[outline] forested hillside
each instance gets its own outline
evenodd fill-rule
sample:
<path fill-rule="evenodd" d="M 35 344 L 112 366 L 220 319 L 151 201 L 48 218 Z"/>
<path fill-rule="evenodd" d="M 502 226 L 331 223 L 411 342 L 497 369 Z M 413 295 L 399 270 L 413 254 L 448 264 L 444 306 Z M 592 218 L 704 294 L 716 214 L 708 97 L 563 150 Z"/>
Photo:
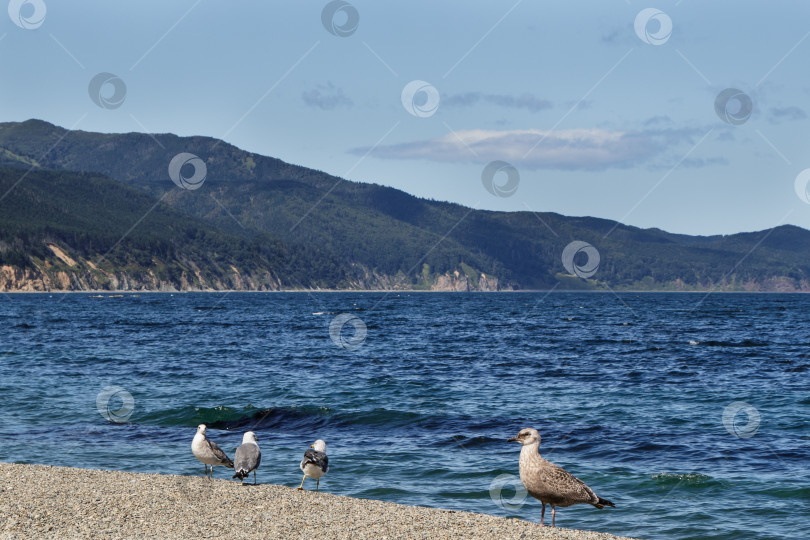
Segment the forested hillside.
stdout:
<path fill-rule="evenodd" d="M 0 265 L 25 282 L 25 272 L 57 267 L 68 276 L 66 288 L 121 288 L 120 274 L 145 288 L 404 288 L 454 290 L 539 289 L 557 288 L 668 290 L 810 290 L 810 232 L 793 226 L 727 236 L 695 237 L 620 225 L 608 220 L 548 213 L 475 211 L 460 205 L 418 198 L 392 188 L 343 180 L 321 172 L 241 150 L 209 137 L 180 137 L 170 134 L 105 134 L 66 130 L 45 122 L 32 120 L 0 124 L 0 198 Z M 174 185 L 167 173 L 171 159 L 183 151 L 203 159 L 208 173 L 200 189 L 184 190 Z M 572 275 L 562 264 L 562 251 L 573 241 L 588 242 L 599 252 L 598 270 L 586 279 Z M 70 272 L 51 245 L 84 262 Z"/>

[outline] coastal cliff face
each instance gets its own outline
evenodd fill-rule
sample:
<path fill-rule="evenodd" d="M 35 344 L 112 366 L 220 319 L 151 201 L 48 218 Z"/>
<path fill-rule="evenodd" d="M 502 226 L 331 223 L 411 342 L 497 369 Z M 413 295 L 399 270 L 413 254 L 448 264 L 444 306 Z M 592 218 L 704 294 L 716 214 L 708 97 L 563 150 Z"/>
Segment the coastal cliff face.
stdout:
<path fill-rule="evenodd" d="M 271 291 L 304 289 L 315 290 L 335 290 L 330 287 L 304 287 L 285 284 L 283 279 L 270 269 L 263 268 L 243 269 L 231 264 L 221 268 L 201 268 L 192 262 L 184 261 L 182 271 L 167 276 L 160 268 L 166 265 L 157 261 L 152 267 L 101 268 L 92 261 L 70 254 L 68 249 L 49 244 L 53 257 L 35 260 L 33 266 L 20 267 L 7 264 L 0 265 L 0 292 L 113 291 L 138 292 L 178 292 L 234 290 L 243 291 Z M 498 277 L 470 271 L 469 267 L 451 272 L 409 278 L 401 273 L 393 276 L 373 271 L 359 265 L 352 265 L 356 276 L 336 287 L 341 290 L 415 290 L 445 292 L 490 292 L 514 290 L 509 284 L 503 286 Z M 657 290 L 681 292 L 697 291 L 710 292 L 732 291 L 737 292 L 772 292 L 787 293 L 810 292 L 810 281 L 784 277 L 774 277 L 761 281 L 750 280 L 742 282 L 731 279 L 717 283 L 709 281 L 690 286 L 679 280 L 664 284 L 638 283 L 634 286 L 614 290 Z M 574 276 L 564 276 L 560 290 L 574 289 L 571 283 L 580 284 L 579 290 L 603 290 L 599 282 L 579 279 Z"/>
<path fill-rule="evenodd" d="M 270 273 L 260 276 L 242 274 L 236 269 L 224 278 L 208 279 L 199 274 L 192 276 L 182 273 L 178 282 L 159 279 L 152 270 L 135 274 L 123 271 L 115 272 L 88 271 L 81 269 L 44 271 L 36 269 L 1 266 L 0 271 L 0 292 L 99 291 L 176 292 L 187 291 L 241 290 L 246 291 L 275 291 L 284 289 Z M 499 290 L 497 278 L 482 276 L 477 286 L 471 284 L 466 276 L 440 275 L 428 290 L 446 292 L 468 292 L 473 291 L 494 292 Z M 346 290 L 415 290 L 411 286 L 389 276 L 376 275 L 374 279 L 356 281 Z"/>
<path fill-rule="evenodd" d="M 345 288 L 347 290 L 414 290 L 444 292 L 493 292 L 501 290 L 513 290 L 510 288 L 502 289 L 497 277 L 481 273 L 477 280 L 470 280 L 466 274 L 459 270 L 442 274 L 432 274 L 424 271 L 416 280 L 401 273 L 390 275 L 372 271 L 361 265 L 353 264 L 352 267 L 357 276 L 348 282 Z"/>
<path fill-rule="evenodd" d="M 20 267 L 7 264 L 0 265 L 0 292 L 114 291 L 135 292 L 178 292 L 234 290 L 243 291 L 271 291 L 305 289 L 316 290 L 333 290 L 335 288 L 291 286 L 268 268 L 243 269 L 231 264 L 221 268 L 201 268 L 192 262 L 183 261 L 183 270 L 167 277 L 160 269 L 165 264 L 157 262 L 151 267 L 101 268 L 93 262 L 71 254 L 64 246 L 48 245 L 53 257 L 35 260 L 33 266 Z M 339 290 L 415 290 L 445 292 L 490 292 L 514 290 L 510 285 L 503 286 L 498 277 L 470 271 L 469 267 L 442 274 L 421 275 L 418 279 L 399 274 L 393 276 L 373 271 L 354 264 L 355 277 L 339 285 Z M 657 290 L 681 292 L 697 291 L 710 292 L 732 291 L 737 292 L 772 292 L 787 293 L 810 292 L 810 281 L 784 277 L 774 277 L 761 281 L 750 280 L 742 282 L 732 279 L 717 283 L 709 281 L 690 286 L 679 280 L 664 284 L 638 283 L 634 286 L 614 290 Z M 564 276 L 560 290 L 572 290 L 571 282 L 580 284 L 580 290 L 602 290 L 599 282 L 579 279 L 574 276 Z"/>
<path fill-rule="evenodd" d="M 725 279 L 719 282 L 707 281 L 695 286 L 689 286 L 679 279 L 667 284 L 666 291 L 688 292 L 693 291 L 718 292 L 757 292 L 780 293 L 793 293 L 810 292 L 810 281 L 781 276 L 776 276 L 759 280 L 751 280 L 739 281 L 735 279 Z M 652 290 L 642 287 L 638 287 L 639 290 Z"/>
<path fill-rule="evenodd" d="M 269 273 L 261 276 L 243 275 L 236 270 L 229 275 L 212 279 L 207 279 L 198 273 L 192 276 L 182 273 L 176 282 L 159 278 L 153 271 L 130 273 L 125 271 L 107 272 L 99 270 L 90 271 L 86 269 L 79 268 L 71 270 L 57 269 L 22 269 L 10 266 L 1 266 L 0 271 L 0 292 L 40 292 L 63 291 L 134 291 L 145 292 L 149 291 L 164 292 L 222 290 L 249 290 L 256 291 L 279 290 L 279 284 Z"/>
<path fill-rule="evenodd" d="M 104 269 L 92 261 L 73 254 L 68 247 L 50 244 L 46 246 L 50 252 L 48 257 L 33 260 L 33 266 L 20 267 L 7 264 L 0 266 L 0 292 L 104 291 L 163 292 L 235 290 L 246 291 L 273 291 L 305 288 L 284 285 L 282 280 L 269 269 L 241 269 L 232 264 L 219 268 L 201 268 L 189 261 L 171 261 L 176 264 L 182 264 L 183 270 L 168 276 L 160 269 L 166 266 L 165 262 L 154 260 L 152 266 L 131 266 L 124 268 Z M 481 273 L 475 281 L 459 270 L 440 275 L 422 276 L 419 282 L 402 274 L 392 276 L 372 271 L 359 265 L 353 265 L 356 276 L 339 288 L 349 290 L 396 290 L 467 291 L 500 291 L 498 278 Z M 308 288 L 317 290 L 317 286 Z"/>
<path fill-rule="evenodd" d="M 466 275 L 458 271 L 438 276 L 430 290 L 437 291 L 464 292 L 472 291 L 493 292 L 500 290 L 498 277 L 488 276 L 482 273 L 478 278 L 477 283 L 475 283 Z"/>
<path fill-rule="evenodd" d="M 281 287 L 279 281 L 270 271 L 256 272 L 243 271 L 232 265 L 216 272 L 204 271 L 192 263 L 184 263 L 184 270 L 171 277 L 163 277 L 158 274 L 159 263 L 155 262 L 154 267 L 144 267 L 103 269 L 92 261 L 69 253 L 67 248 L 49 243 L 48 248 L 52 256 L 32 261 L 34 266 L 19 267 L 6 264 L 0 267 L 0 292 L 93 291 L 97 290 L 114 291 L 153 291 L 164 292 L 218 290 L 252 290 L 256 291 L 277 290 Z"/>

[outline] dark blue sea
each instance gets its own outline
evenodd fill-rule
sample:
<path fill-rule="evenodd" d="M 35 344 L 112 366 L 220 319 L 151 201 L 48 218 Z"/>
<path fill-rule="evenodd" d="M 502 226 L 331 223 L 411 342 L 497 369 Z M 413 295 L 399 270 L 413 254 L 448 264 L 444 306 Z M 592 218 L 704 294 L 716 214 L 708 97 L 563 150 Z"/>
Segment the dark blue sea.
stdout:
<path fill-rule="evenodd" d="M 524 494 L 517 479 L 519 446 L 505 440 L 524 427 L 536 427 L 542 435 L 541 454 L 581 478 L 617 508 L 598 509 L 582 505 L 558 510 L 557 525 L 646 538 L 808 538 L 810 504 L 810 295 L 740 294 L 480 293 L 301 293 L 78 294 L 0 294 L 0 461 L 202 476 L 204 466 L 192 456 L 189 445 L 199 423 L 209 424 L 209 436 L 232 456 L 245 430 L 255 431 L 264 455 L 258 481 L 297 486 L 301 479 L 298 464 L 306 448 L 318 438 L 326 440 L 331 469 L 321 482 L 321 490 L 350 496 L 540 520 L 540 504 Z M 214 476 L 230 480 L 230 471 L 219 467 Z"/>

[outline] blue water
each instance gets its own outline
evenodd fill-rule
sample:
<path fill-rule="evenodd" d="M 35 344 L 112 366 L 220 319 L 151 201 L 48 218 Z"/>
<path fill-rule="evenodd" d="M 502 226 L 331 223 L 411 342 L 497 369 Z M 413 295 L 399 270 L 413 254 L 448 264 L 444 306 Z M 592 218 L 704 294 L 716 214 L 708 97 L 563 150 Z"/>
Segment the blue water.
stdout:
<path fill-rule="evenodd" d="M 651 538 L 805 538 L 810 504 L 810 295 L 501 293 L 495 294 L 405 293 L 201 293 L 124 295 L 0 295 L 0 461 L 195 475 L 204 473 L 189 447 L 197 423 L 208 423 L 210 436 L 232 456 L 247 428 L 256 431 L 264 456 L 258 480 L 295 486 L 302 479 L 297 465 L 305 449 L 318 437 L 327 441 L 331 468 L 320 487 L 331 493 L 540 520 L 540 502 L 524 498 L 516 482 L 519 446 L 505 441 L 523 427 L 536 427 L 542 436 L 541 454 L 580 477 L 617 507 L 600 510 L 582 505 L 559 510 L 557 525 Z M 331 339 L 328 325 L 342 312 L 356 317 Z M 367 327 L 365 339 L 354 331 L 358 319 Z M 215 476 L 231 478 L 221 467 Z"/>

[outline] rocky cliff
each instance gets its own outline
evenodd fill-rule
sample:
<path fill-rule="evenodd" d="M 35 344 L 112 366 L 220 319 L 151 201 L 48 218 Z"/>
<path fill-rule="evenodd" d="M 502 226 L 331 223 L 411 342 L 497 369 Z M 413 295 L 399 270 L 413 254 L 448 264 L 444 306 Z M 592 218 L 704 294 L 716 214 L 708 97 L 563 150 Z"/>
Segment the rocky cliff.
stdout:
<path fill-rule="evenodd" d="M 102 291 L 165 292 L 235 290 L 248 291 L 269 291 L 298 289 L 303 287 L 282 286 L 282 280 L 271 272 L 241 269 L 232 264 L 215 272 L 200 268 L 191 261 L 182 261 L 183 271 L 170 277 L 161 276 L 160 268 L 166 264 L 156 259 L 151 266 L 104 269 L 92 261 L 72 253 L 66 246 L 48 244 L 49 256 L 32 260 L 33 265 L 22 268 L 8 264 L 0 266 L 0 292 Z M 481 273 L 474 281 L 461 271 L 431 276 L 425 281 L 416 283 L 402 274 L 392 276 L 372 271 L 355 264 L 356 278 L 347 283 L 345 290 L 396 290 L 469 291 L 499 291 L 498 278 Z"/>
<path fill-rule="evenodd" d="M 499 290 L 499 279 L 493 276 L 488 276 L 482 273 L 478 276 L 477 283 L 470 279 L 467 275 L 457 270 L 453 272 L 438 276 L 431 288 L 434 291 L 441 291 L 464 292 L 471 291 L 494 292 Z"/>

